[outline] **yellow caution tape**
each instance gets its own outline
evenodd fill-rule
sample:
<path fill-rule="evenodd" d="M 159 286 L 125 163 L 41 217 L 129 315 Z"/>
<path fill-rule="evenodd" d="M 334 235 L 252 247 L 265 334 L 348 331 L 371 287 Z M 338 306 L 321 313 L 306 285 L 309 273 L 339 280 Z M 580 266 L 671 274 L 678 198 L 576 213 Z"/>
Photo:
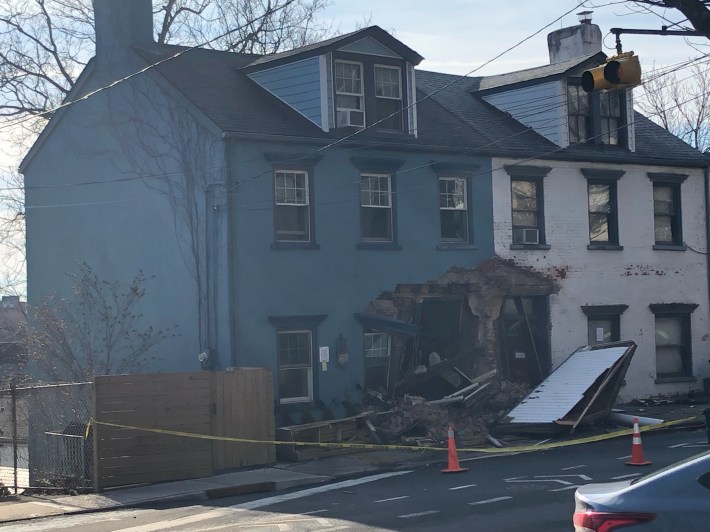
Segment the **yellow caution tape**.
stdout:
<path fill-rule="evenodd" d="M 98 425 L 127 430 L 136 430 L 146 432 L 176 436 L 227 442 L 298 446 L 376 450 L 440 451 L 448 451 L 448 447 L 418 447 L 402 445 L 374 444 L 339 442 L 317 442 L 277 441 L 219 436 L 162 429 L 142 427 L 99 421 L 92 418 L 88 421 L 84 437 L 88 438 L 91 425 Z M 623 429 L 614 432 L 569 440 L 531 445 L 500 448 L 459 448 L 458 452 L 474 452 L 496 454 L 508 453 L 531 452 L 601 441 L 633 434 L 633 429 Z M 665 422 L 659 424 L 640 427 L 639 431 L 646 432 L 660 430 L 699 419 L 701 416 L 692 416 L 678 420 Z"/>

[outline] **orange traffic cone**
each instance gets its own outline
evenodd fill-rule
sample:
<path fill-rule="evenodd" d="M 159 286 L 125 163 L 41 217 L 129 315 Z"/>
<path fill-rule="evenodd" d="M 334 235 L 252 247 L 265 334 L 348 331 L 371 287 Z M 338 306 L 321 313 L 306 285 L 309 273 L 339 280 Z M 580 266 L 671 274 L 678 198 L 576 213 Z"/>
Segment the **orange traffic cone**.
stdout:
<path fill-rule="evenodd" d="M 441 470 L 441 472 L 446 473 L 451 473 L 464 472 L 468 470 L 468 468 L 460 468 L 459 462 L 455 445 L 453 424 L 449 424 L 448 431 L 448 464 L 447 468 Z"/>
<path fill-rule="evenodd" d="M 633 417 L 633 430 L 632 449 L 631 460 L 625 463 L 628 465 L 642 466 L 651 464 L 651 462 L 644 459 L 640 433 L 638 423 L 638 417 Z"/>

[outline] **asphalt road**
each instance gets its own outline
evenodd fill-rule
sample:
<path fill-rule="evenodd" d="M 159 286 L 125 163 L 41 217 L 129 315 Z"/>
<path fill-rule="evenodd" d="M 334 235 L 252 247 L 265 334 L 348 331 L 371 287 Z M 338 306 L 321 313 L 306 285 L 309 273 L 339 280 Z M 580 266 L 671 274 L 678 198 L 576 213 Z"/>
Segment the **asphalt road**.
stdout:
<path fill-rule="evenodd" d="M 570 531 L 576 487 L 583 484 L 638 477 L 687 457 L 709 449 L 705 430 L 643 433 L 644 456 L 653 462 L 650 466 L 636 467 L 624 465 L 631 451 L 631 439 L 625 438 L 533 453 L 469 460 L 461 456 L 461 465 L 470 469 L 464 473 L 441 474 L 442 464 L 405 471 L 377 474 L 316 487 L 260 496 L 256 495 L 221 499 L 204 504 L 114 511 L 46 519 L 18 524 L 2 530 L 42 531 L 50 530 L 147 532 L 169 530 L 257 530 L 261 531 L 372 530 L 440 531 L 444 530 L 519 531 Z"/>

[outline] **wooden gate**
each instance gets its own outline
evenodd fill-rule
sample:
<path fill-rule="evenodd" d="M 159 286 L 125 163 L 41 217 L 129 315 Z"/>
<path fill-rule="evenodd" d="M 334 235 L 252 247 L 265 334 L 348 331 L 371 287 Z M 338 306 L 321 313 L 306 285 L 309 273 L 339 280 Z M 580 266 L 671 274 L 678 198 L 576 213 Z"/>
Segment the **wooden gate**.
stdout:
<path fill-rule="evenodd" d="M 97 491 L 116 486 L 204 477 L 212 475 L 215 471 L 272 463 L 275 459 L 274 444 L 238 443 L 213 440 L 209 436 L 223 436 L 273 442 L 274 430 L 272 382 L 270 372 L 261 368 L 246 368 L 228 372 L 203 372 L 97 376 L 95 380 L 95 417 L 98 423 L 94 427 L 94 486 Z M 103 423 L 108 423 L 136 428 L 115 427 Z M 187 434 L 207 436 L 198 438 Z"/>

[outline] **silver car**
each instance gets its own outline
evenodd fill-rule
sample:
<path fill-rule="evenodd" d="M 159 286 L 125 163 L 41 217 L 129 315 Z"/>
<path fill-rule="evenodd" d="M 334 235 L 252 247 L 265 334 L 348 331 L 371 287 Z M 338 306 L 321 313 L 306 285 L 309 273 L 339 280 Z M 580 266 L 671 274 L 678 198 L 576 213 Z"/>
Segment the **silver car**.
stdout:
<path fill-rule="evenodd" d="M 610 483 L 585 485 L 577 489 L 575 495 L 575 511 L 573 519 L 575 532 L 609 532 L 628 527 L 630 531 L 646 532 L 699 531 L 706 532 L 710 530 L 710 450 L 671 465 L 638 479 Z"/>

